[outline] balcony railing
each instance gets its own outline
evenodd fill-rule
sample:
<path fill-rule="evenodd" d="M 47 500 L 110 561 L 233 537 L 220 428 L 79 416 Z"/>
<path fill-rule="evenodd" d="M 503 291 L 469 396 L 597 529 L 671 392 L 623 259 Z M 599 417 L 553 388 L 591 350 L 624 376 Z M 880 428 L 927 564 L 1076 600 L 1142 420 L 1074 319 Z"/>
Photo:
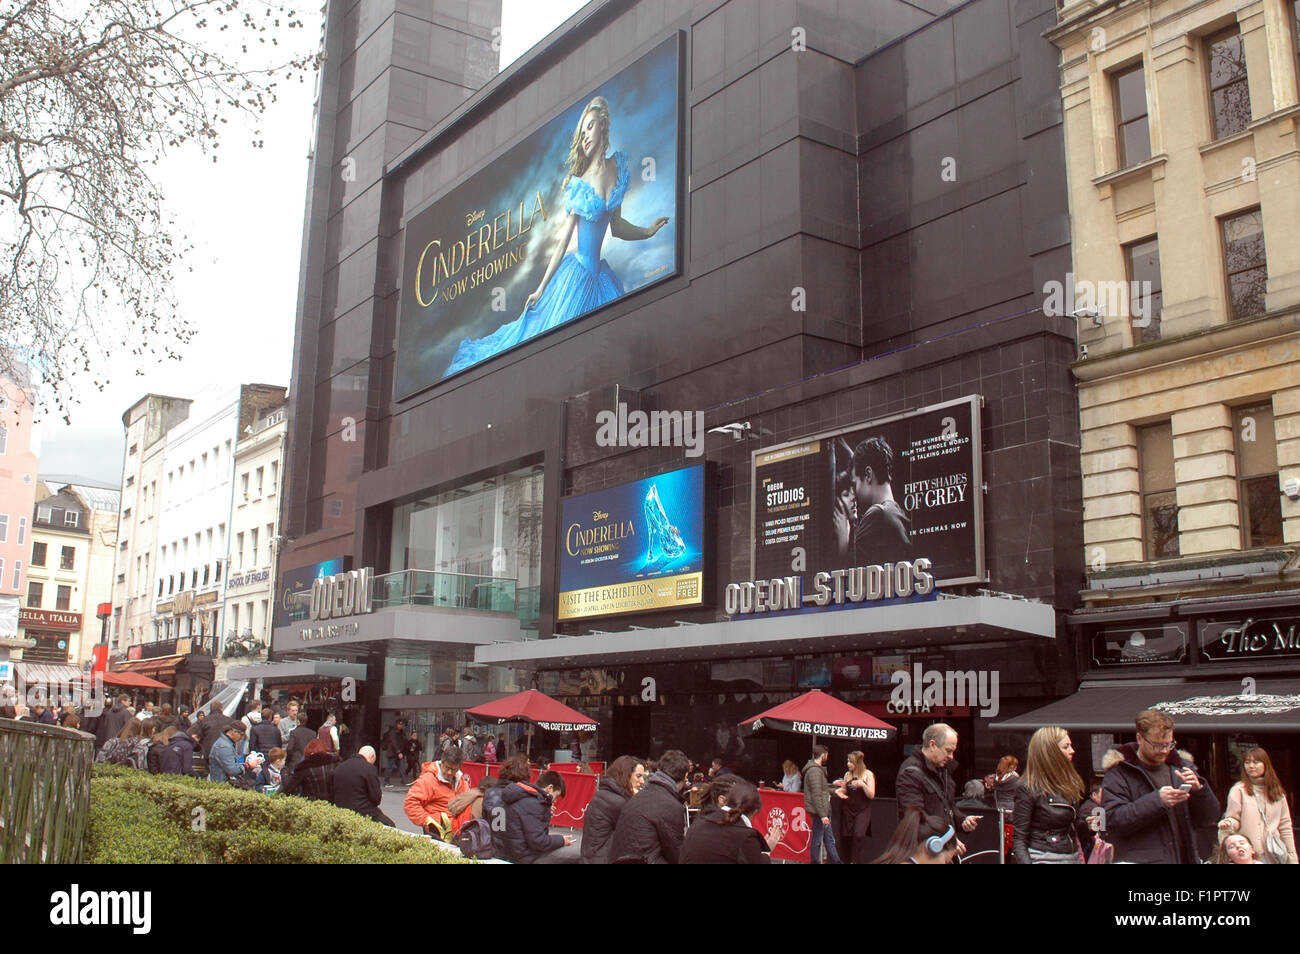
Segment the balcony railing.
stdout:
<path fill-rule="evenodd" d="M 410 569 L 373 577 L 371 597 L 374 609 L 403 605 L 486 610 L 494 612 L 515 613 L 520 609 L 527 610 L 531 607 L 532 617 L 536 618 L 536 593 L 525 589 L 521 601 L 517 599 L 517 579 L 438 571 Z M 304 622 L 310 618 L 310 591 L 304 590 L 289 597 L 289 615 L 292 622 Z"/>
<path fill-rule="evenodd" d="M 447 572 L 410 569 L 374 577 L 372 601 L 375 608 L 399 605 L 409 605 L 451 608 L 467 608 L 509 613 L 515 613 L 517 580 L 513 578 L 504 578 Z"/>

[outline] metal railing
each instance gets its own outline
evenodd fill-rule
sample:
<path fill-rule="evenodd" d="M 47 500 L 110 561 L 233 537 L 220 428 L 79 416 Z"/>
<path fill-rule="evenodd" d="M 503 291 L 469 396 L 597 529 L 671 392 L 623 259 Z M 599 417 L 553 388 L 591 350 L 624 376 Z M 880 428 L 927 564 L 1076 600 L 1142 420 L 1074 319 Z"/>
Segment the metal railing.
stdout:
<path fill-rule="evenodd" d="M 76 730 L 0 718 L 0 764 L 6 767 L 0 775 L 0 864 L 43 863 L 81 863 L 90 813 L 90 786 L 94 748 L 94 737 Z"/>
<path fill-rule="evenodd" d="M 373 577 L 371 598 L 374 609 L 405 605 L 484 610 L 495 612 L 530 614 L 536 619 L 537 588 L 526 588 L 520 595 L 516 579 L 441 571 L 409 569 Z M 310 618 L 310 590 L 303 590 L 288 597 L 288 612 L 291 622 L 303 622 Z"/>

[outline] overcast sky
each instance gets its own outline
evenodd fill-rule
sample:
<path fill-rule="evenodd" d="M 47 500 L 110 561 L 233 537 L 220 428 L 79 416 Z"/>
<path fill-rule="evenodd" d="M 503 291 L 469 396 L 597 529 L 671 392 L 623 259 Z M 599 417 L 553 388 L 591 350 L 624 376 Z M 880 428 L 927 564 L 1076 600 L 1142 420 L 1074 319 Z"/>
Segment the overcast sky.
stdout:
<path fill-rule="evenodd" d="M 119 485 L 124 451 L 121 415 L 143 395 L 151 392 L 190 397 L 205 385 L 245 383 L 290 384 L 301 238 L 311 126 L 312 82 L 308 82 L 285 89 L 263 118 L 264 149 L 252 149 L 250 131 L 232 128 L 222 141 L 218 163 L 193 151 L 167 158 L 159 179 L 169 210 L 177 216 L 195 249 L 187 261 L 194 271 L 178 270 L 177 293 L 184 314 L 198 332 L 183 361 L 136 365 L 120 358 L 105 366 L 109 383 L 101 395 L 86 377 L 74 380 L 74 394 L 80 403 L 73 408 L 71 426 L 49 413 L 38 427 L 41 474 L 74 474 Z M 506 67 L 582 6 L 581 0 L 503 0 L 501 68 Z M 303 14 L 308 38 L 319 36 L 319 12 Z M 317 5 L 297 0 L 299 9 L 314 9 Z"/>

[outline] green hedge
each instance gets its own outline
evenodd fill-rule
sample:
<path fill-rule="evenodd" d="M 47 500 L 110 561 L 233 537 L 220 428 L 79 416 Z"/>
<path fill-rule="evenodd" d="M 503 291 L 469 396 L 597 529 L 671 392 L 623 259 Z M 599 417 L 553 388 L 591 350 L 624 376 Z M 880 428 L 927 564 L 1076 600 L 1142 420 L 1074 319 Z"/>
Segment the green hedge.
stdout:
<path fill-rule="evenodd" d="M 267 796 L 221 784 L 175 775 L 155 775 L 116 765 L 95 765 L 91 785 L 87 862 L 106 864 L 195 863 L 247 863 L 270 864 L 394 863 L 425 864 L 473 863 L 447 853 L 426 840 L 410 837 L 350 811 L 321 802 L 293 796 Z"/>

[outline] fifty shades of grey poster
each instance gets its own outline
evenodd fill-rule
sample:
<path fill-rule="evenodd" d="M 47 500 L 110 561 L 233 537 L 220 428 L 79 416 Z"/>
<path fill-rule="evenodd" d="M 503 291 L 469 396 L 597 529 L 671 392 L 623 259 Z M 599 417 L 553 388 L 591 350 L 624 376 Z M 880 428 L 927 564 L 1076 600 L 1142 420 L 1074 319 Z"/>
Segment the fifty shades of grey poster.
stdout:
<path fill-rule="evenodd" d="M 955 584 L 985 580 L 979 398 L 967 397 L 901 415 L 821 434 L 752 454 L 754 579 L 802 575 L 805 594 L 813 591 L 813 573 L 926 558 L 937 583 Z"/>
<path fill-rule="evenodd" d="M 602 84 L 410 220 L 406 228 L 395 390 L 400 399 L 678 273 L 679 36 L 674 35 Z"/>

